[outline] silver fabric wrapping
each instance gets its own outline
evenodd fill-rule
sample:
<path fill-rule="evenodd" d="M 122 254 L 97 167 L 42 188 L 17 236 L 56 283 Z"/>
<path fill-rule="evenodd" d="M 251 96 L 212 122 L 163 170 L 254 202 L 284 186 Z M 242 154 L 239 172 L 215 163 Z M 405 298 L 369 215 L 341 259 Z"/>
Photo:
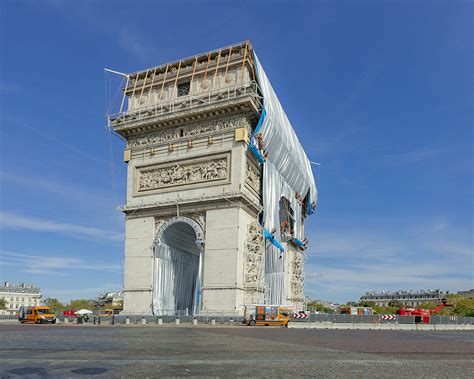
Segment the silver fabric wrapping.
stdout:
<path fill-rule="evenodd" d="M 294 212 L 294 223 L 295 237 L 301 240 L 304 238 L 302 224 L 302 208 L 296 199 L 296 191 L 304 198 L 309 193 L 311 202 L 317 202 L 317 189 L 309 160 L 291 125 L 265 72 L 255 54 L 258 82 L 262 93 L 266 115 L 260 128 L 256 133 L 262 133 L 264 148 L 268 155 L 263 167 L 263 202 L 264 212 L 263 217 L 264 227 L 269 231 L 275 229 L 274 237 L 281 243 L 279 212 L 280 199 L 283 195 L 289 201 Z M 267 241 L 265 271 L 265 279 L 270 291 L 270 303 L 286 305 L 286 292 L 284 279 L 285 275 L 285 253 L 280 260 L 280 251 Z"/>
<path fill-rule="evenodd" d="M 184 311 L 187 309 L 189 313 L 193 312 L 195 304 L 194 300 L 196 291 L 196 280 L 198 276 L 199 264 L 200 255 L 194 255 L 179 249 L 173 248 L 162 242 L 156 245 L 155 252 L 156 256 L 155 261 L 155 289 L 153 305 L 153 313 L 156 315 L 174 315 L 179 311 Z"/>
<path fill-rule="evenodd" d="M 317 202 L 317 191 L 314 178 L 309 160 L 286 114 L 277 97 L 265 72 L 256 55 L 257 70 L 258 82 L 263 96 L 264 106 L 267 114 L 259 131 L 262 133 L 265 149 L 268 154 L 267 162 L 270 161 L 275 167 L 277 171 L 294 192 L 298 192 L 304 197 L 309 189 L 311 196 L 311 201 Z"/>
<path fill-rule="evenodd" d="M 265 258 L 265 279 L 266 283 L 269 288 L 269 304 L 278 304 L 282 305 L 286 304 L 285 279 L 285 262 L 286 256 L 280 252 L 280 250 L 271 244 L 269 242 L 266 247 Z"/>

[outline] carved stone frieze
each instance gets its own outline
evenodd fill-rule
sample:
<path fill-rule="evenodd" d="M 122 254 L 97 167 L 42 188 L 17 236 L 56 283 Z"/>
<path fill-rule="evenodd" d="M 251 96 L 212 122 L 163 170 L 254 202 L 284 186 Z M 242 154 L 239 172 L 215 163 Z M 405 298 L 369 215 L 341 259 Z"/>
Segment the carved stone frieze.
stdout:
<path fill-rule="evenodd" d="M 248 118 L 244 116 L 237 116 L 237 117 L 215 120 L 184 126 L 182 134 L 180 134 L 180 128 L 167 129 L 162 131 L 150 133 L 144 136 L 133 137 L 128 140 L 129 147 L 136 147 L 167 142 L 181 138 L 187 138 L 204 134 L 245 127 L 250 129 L 251 125 Z"/>
<path fill-rule="evenodd" d="M 260 186 L 261 176 L 259 167 L 256 166 L 250 162 L 247 162 L 246 167 L 246 184 L 256 192 L 259 193 L 260 191 Z"/>
<path fill-rule="evenodd" d="M 304 264 L 306 256 L 301 252 L 293 252 L 292 270 L 291 285 L 292 299 L 304 299 Z"/>
<path fill-rule="evenodd" d="M 184 137 L 196 136 L 197 135 L 209 133 L 214 133 L 225 130 L 236 128 L 240 128 L 244 127 L 249 128 L 251 127 L 249 120 L 245 117 L 240 116 L 221 120 L 214 120 L 188 127 L 183 130 Z"/>
<path fill-rule="evenodd" d="M 265 284 L 264 280 L 265 256 L 265 239 L 263 233 L 263 229 L 256 220 L 248 225 L 244 256 L 244 270 L 245 274 L 244 279 L 244 284 L 246 301 L 255 302 L 260 302 L 268 289 Z"/>
<path fill-rule="evenodd" d="M 229 155 L 221 156 L 193 161 L 183 161 L 170 164 L 164 164 L 153 166 L 137 167 L 137 176 L 136 191 L 139 193 L 171 187 L 216 181 L 221 181 L 229 179 Z"/>
<path fill-rule="evenodd" d="M 170 129 L 164 130 L 159 132 L 151 133 L 145 136 L 137 137 L 129 139 L 128 143 L 129 147 L 135 147 L 165 142 L 179 138 L 179 129 Z"/>

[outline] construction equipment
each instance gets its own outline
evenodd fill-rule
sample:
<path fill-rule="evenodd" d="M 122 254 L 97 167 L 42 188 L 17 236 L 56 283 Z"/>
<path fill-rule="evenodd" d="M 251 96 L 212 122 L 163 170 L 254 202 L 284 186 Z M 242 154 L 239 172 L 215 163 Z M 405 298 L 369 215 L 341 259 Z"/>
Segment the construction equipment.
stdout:
<path fill-rule="evenodd" d="M 454 304 L 448 304 L 447 298 L 441 299 L 441 303 L 437 305 L 434 309 L 415 308 L 409 307 L 410 308 L 402 307 L 396 311 L 396 315 L 407 316 L 415 316 L 415 323 L 420 323 L 429 324 L 430 320 L 430 316 L 439 312 L 445 307 L 450 307 Z"/>

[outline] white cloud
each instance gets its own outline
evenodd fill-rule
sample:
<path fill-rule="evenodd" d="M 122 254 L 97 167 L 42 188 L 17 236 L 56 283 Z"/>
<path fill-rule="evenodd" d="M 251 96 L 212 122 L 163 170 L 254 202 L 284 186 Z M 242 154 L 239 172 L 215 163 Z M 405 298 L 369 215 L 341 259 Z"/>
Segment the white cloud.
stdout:
<path fill-rule="evenodd" d="M 117 263 L 108 263 L 91 260 L 86 260 L 72 257 L 58 256 L 52 256 L 42 255 L 40 256 L 4 250 L 0 250 L 0 258 L 2 261 L 2 265 L 9 266 L 16 266 L 18 271 L 34 274 L 63 275 L 69 275 L 71 270 L 80 270 L 105 271 L 117 274 L 121 274 L 121 266 Z"/>
<path fill-rule="evenodd" d="M 81 238 L 120 240 L 123 240 L 123 234 L 118 232 L 105 230 L 89 226 L 85 226 L 67 223 L 56 222 L 45 219 L 36 218 L 18 215 L 12 213 L 0 212 L 0 226 L 5 229 L 20 229 L 47 232 L 58 233 Z"/>
<path fill-rule="evenodd" d="M 96 188 L 87 188 L 75 185 L 66 184 L 53 178 L 46 178 L 43 174 L 41 177 L 30 172 L 21 175 L 4 171 L 0 173 L 0 186 L 13 186 L 28 190 L 32 190 L 36 192 L 41 191 L 52 194 L 56 197 L 60 197 L 71 201 L 75 201 L 79 204 L 86 204 L 91 208 L 97 209 L 106 207 L 110 210 L 113 198 L 112 194 Z"/>
<path fill-rule="evenodd" d="M 338 232 L 318 230 L 312 237 L 309 258 L 305 268 L 306 278 L 306 296 L 341 302 L 359 299 L 366 291 L 375 290 L 423 289 L 434 288 L 455 291 L 473 287 L 473 253 L 472 238 L 467 230 L 451 227 L 445 219 L 438 219 L 425 225 L 419 224 L 412 226 L 401 226 L 390 234 L 385 231 L 391 228 L 384 224 L 384 232 L 373 229 L 351 229 L 338 226 Z"/>

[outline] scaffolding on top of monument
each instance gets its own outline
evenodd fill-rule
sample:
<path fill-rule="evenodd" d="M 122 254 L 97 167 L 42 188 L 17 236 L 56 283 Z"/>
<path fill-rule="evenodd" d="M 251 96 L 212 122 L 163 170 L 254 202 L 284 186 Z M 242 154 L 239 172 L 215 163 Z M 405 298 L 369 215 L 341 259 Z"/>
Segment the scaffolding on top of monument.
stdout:
<path fill-rule="evenodd" d="M 108 105 L 107 114 L 107 125 L 116 127 L 124 123 L 147 119 L 175 112 L 204 106 L 213 103 L 238 98 L 242 96 L 250 96 L 256 100 L 258 109 L 262 108 L 262 100 L 257 81 L 251 44 L 247 41 L 222 48 L 130 74 L 125 74 L 112 70 L 106 69 L 107 73 L 121 76 L 120 85 L 116 92 L 123 91 L 119 107 L 115 99 L 113 105 Z M 125 85 L 122 83 L 126 79 Z"/>
<path fill-rule="evenodd" d="M 201 108 L 207 105 L 216 104 L 230 100 L 249 96 L 253 98 L 260 109 L 262 105 L 260 94 L 259 96 L 258 84 L 254 81 L 225 88 L 213 90 L 206 93 L 169 100 L 165 102 L 161 102 L 145 107 L 140 107 L 136 110 L 123 112 L 109 115 L 109 126 L 119 127 L 122 123 L 131 122 L 142 121 L 181 111 L 190 110 L 197 108 Z"/>

